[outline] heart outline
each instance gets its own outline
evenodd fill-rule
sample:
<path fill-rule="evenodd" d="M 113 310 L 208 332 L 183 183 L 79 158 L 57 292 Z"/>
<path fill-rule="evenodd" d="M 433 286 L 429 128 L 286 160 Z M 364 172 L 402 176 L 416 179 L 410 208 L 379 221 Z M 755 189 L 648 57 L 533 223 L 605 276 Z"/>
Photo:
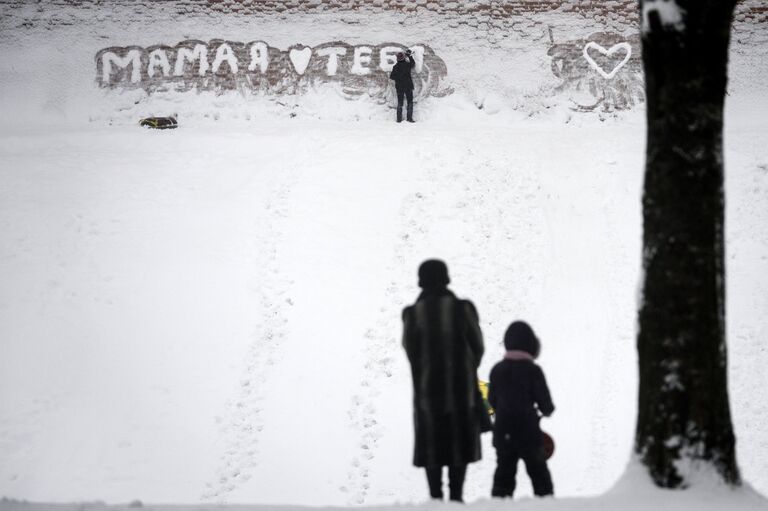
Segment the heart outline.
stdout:
<path fill-rule="evenodd" d="M 303 47 L 302 49 L 294 48 L 290 49 L 289 54 L 289 58 L 291 61 L 295 70 L 299 75 L 303 75 L 307 68 L 312 57 L 312 47 Z M 297 58 L 299 59 L 297 63 Z"/>
<path fill-rule="evenodd" d="M 602 76 L 607 79 L 612 79 L 618 72 L 630 59 L 632 51 L 631 45 L 626 42 L 621 42 L 616 44 L 609 49 L 605 48 L 599 44 L 593 41 L 589 41 L 583 48 L 583 55 L 592 68 L 596 70 Z M 587 51 L 591 48 L 594 49 L 606 56 L 610 57 L 612 54 L 621 49 L 625 49 L 627 53 L 622 61 L 614 67 L 614 68 L 610 73 L 606 73 L 601 66 L 597 64 Z"/>

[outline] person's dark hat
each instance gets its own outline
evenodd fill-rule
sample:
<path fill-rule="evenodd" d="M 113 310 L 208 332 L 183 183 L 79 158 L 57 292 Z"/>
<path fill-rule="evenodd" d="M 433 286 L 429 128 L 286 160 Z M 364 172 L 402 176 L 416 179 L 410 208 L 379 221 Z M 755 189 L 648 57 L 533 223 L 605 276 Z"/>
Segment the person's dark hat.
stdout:
<path fill-rule="evenodd" d="M 418 285 L 422 288 L 439 288 L 447 286 L 450 282 L 450 281 L 446 264 L 441 260 L 431 259 L 423 262 L 418 269 L 418 274 L 419 280 Z"/>
<path fill-rule="evenodd" d="M 404 61 L 405 59 L 405 53 L 401 52 L 398 52 L 396 56 L 397 61 Z"/>
<path fill-rule="evenodd" d="M 504 337 L 504 345 L 507 350 L 517 350 L 527 352 L 534 358 L 538 357 L 541 348 L 539 340 L 534 333 L 531 327 L 525 321 L 515 321 L 509 325 Z"/>

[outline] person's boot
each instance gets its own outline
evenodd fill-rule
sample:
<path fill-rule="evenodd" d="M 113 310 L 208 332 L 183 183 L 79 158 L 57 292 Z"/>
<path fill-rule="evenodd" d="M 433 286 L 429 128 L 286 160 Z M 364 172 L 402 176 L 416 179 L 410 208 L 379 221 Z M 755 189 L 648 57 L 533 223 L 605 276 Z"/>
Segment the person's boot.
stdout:
<path fill-rule="evenodd" d="M 426 472 L 431 499 L 442 501 L 444 496 L 442 489 L 442 467 L 426 467 Z"/>
<path fill-rule="evenodd" d="M 414 123 L 415 122 L 414 119 L 410 118 L 408 118 L 407 121 L 411 123 Z"/>
<path fill-rule="evenodd" d="M 463 488 L 466 471 L 466 465 L 461 465 L 459 466 L 453 466 L 449 468 L 449 498 L 451 502 L 463 503 Z"/>

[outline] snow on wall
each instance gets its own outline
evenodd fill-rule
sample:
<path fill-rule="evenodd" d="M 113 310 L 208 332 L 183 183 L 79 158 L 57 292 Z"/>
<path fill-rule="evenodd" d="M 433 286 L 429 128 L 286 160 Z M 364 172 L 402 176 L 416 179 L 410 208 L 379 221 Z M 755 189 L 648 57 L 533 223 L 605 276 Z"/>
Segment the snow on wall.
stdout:
<path fill-rule="evenodd" d="M 375 98 L 375 102 L 354 102 L 355 118 L 375 116 L 383 101 L 392 106 L 393 95 L 380 51 L 416 44 L 424 49 L 424 65 L 417 81 L 417 100 L 454 92 L 488 114 L 509 110 L 532 116 L 555 105 L 577 111 L 610 112 L 634 108 L 643 101 L 638 25 L 639 13 L 635 0 L 601 2 L 565 0 L 550 1 L 336 0 L 172 0 L 161 2 L 117 0 L 0 0 L 0 45 L 7 58 L 0 62 L 0 106 L 10 114 L 5 119 L 34 123 L 40 114 L 82 121 L 132 119 L 139 115 L 182 115 L 229 116 L 227 109 L 242 113 L 249 108 L 263 113 L 275 104 L 255 105 L 254 96 L 277 99 L 295 112 L 299 94 L 311 91 L 323 95 L 321 110 L 343 117 L 336 99 Z M 752 89 L 762 81 L 762 24 L 768 17 L 763 1 L 741 1 L 734 26 L 733 51 L 740 53 L 744 79 L 735 74 L 732 83 Z M 213 96 L 175 93 L 185 91 L 239 91 L 239 96 L 220 101 Z M 264 61 L 258 48 L 254 70 L 254 41 L 267 46 Z M 369 47 L 372 73 L 364 75 L 368 56 Z M 202 76 L 200 65 L 188 61 L 206 59 Z M 104 63 L 115 75 L 104 76 Z"/>
<path fill-rule="evenodd" d="M 640 44 L 638 36 L 626 37 L 610 32 L 599 32 L 584 38 L 551 45 L 547 55 L 552 56 L 552 73 L 563 81 L 557 91 L 570 93 L 571 100 L 578 110 L 589 111 L 599 108 L 606 110 L 623 110 L 631 108 L 645 99 Z"/>
<path fill-rule="evenodd" d="M 171 88 L 181 91 L 191 90 L 238 91 L 251 94 L 264 93 L 272 95 L 293 94 L 331 83 L 340 86 L 339 92 L 348 97 L 357 97 L 366 93 L 371 97 L 385 99 L 392 88 L 388 75 L 396 61 L 396 53 L 405 51 L 406 45 L 394 43 L 374 45 L 352 45 L 341 42 L 325 43 L 314 47 L 295 45 L 283 51 L 260 41 L 247 43 L 218 40 L 208 42 L 189 40 L 172 47 L 161 45 L 144 48 L 132 46 L 126 47 L 111 47 L 100 50 L 96 56 L 96 80 L 102 88 L 141 88 L 150 93 Z M 412 45 L 416 65 L 413 70 L 416 99 L 449 93 L 440 83 L 445 80 L 447 70 L 444 62 L 429 46 Z"/>
<path fill-rule="evenodd" d="M 135 46 L 103 48 L 96 55 L 96 80 L 101 87 L 115 89 L 141 88 L 148 92 L 174 90 L 225 90 L 276 95 L 299 93 L 331 83 L 340 85 L 339 92 L 350 99 L 363 95 L 384 100 L 392 95 L 392 83 L 388 78 L 397 52 L 405 50 L 406 45 L 391 43 L 353 46 L 342 42 L 325 43 L 314 47 L 294 45 L 283 51 L 261 41 L 246 43 L 218 40 L 208 42 L 189 40 L 173 46 L 156 45 L 145 48 Z M 605 110 L 626 110 L 644 100 L 639 37 L 628 38 L 616 33 L 600 32 L 578 40 L 559 43 L 552 42 L 547 53 L 552 59 L 551 66 L 553 77 L 561 80 L 556 92 L 583 93 L 590 97 L 585 103 L 572 99 L 578 110 L 587 111 L 600 107 Z M 415 96 L 417 100 L 431 96 L 444 96 L 452 91 L 445 85 L 447 70 L 445 62 L 428 45 L 414 45 L 415 59 Z"/>

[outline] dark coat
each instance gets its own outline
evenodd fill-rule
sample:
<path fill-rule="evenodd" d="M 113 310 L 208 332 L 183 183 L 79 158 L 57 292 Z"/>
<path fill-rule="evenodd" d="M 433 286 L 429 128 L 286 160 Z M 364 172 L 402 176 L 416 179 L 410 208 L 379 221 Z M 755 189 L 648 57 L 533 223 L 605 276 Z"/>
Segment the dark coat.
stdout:
<path fill-rule="evenodd" d="M 494 445 L 498 445 L 498 441 L 503 438 L 521 450 L 542 445 L 542 437 L 539 425 L 540 414 L 548 417 L 553 413 L 554 407 L 542 369 L 531 360 L 511 360 L 505 359 L 496 364 L 491 371 L 489 386 L 489 401 L 495 412 L 494 435 Z"/>
<path fill-rule="evenodd" d="M 411 75 L 411 71 L 416 64 L 412 55 L 406 59 L 408 60 L 399 61 L 394 65 L 390 75 L 390 79 L 394 80 L 397 89 L 402 90 L 413 90 L 414 87 Z"/>
<path fill-rule="evenodd" d="M 450 290 L 442 289 L 423 291 L 415 303 L 403 310 L 404 331 L 403 344 L 412 368 L 415 440 L 413 464 L 420 467 L 462 465 L 479 460 L 481 456 L 479 414 L 485 413 L 478 389 L 477 370 L 484 348 L 476 310 L 471 302 L 457 299 Z"/>

